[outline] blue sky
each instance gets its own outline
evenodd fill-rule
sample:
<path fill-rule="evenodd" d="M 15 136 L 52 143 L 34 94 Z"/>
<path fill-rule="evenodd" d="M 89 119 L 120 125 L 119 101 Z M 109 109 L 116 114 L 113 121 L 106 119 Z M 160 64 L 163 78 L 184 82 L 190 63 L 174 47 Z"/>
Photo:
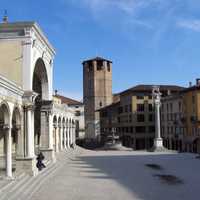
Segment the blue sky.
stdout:
<path fill-rule="evenodd" d="M 54 71 L 54 89 L 58 89 L 60 93 L 78 99 L 82 99 L 82 67 L 81 62 L 85 59 L 97 56 L 98 55 L 113 60 L 113 92 L 118 92 L 124 90 L 137 84 L 174 84 L 187 86 L 189 81 L 194 81 L 200 74 L 200 0 L 47 0 L 18 0 L 20 1 L 10 0 L 6 1 L 0 0 L 0 9 L 3 16 L 4 9 L 8 10 L 9 21 L 37 21 L 40 26 L 47 36 L 49 40 L 55 48 L 57 53 L 55 60 Z"/>

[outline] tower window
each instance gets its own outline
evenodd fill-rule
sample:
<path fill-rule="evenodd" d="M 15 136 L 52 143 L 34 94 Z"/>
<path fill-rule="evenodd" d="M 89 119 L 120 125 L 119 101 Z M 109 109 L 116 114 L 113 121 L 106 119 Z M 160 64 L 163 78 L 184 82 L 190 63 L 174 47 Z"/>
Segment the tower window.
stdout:
<path fill-rule="evenodd" d="M 91 60 L 89 63 L 88 61 L 88 72 L 91 72 L 93 68 L 93 64 Z"/>
<path fill-rule="evenodd" d="M 107 66 L 107 68 L 110 73 L 110 71 L 111 67 L 110 69 L 110 63 L 108 61 Z"/>
<path fill-rule="evenodd" d="M 97 61 L 97 69 L 98 71 L 102 70 L 103 66 L 103 61 L 99 60 L 101 61 Z"/>

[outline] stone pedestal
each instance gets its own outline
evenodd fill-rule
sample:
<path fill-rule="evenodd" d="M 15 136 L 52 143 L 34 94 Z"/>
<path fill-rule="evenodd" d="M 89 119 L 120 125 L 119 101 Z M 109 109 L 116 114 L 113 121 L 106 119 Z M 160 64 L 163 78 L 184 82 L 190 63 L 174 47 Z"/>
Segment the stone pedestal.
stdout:
<path fill-rule="evenodd" d="M 43 154 L 45 158 L 45 160 L 49 160 L 53 162 L 57 162 L 56 161 L 55 153 L 53 149 L 40 149 L 40 150 Z"/>
<path fill-rule="evenodd" d="M 36 166 L 36 158 L 16 158 L 16 173 L 19 174 L 25 172 L 25 173 L 30 175 L 31 176 L 36 176 L 38 174 L 38 170 Z"/>
<path fill-rule="evenodd" d="M 154 139 L 154 145 L 152 149 L 149 151 L 156 152 L 160 152 L 167 151 L 167 149 L 163 146 L 163 142 L 162 138 L 158 138 Z"/>

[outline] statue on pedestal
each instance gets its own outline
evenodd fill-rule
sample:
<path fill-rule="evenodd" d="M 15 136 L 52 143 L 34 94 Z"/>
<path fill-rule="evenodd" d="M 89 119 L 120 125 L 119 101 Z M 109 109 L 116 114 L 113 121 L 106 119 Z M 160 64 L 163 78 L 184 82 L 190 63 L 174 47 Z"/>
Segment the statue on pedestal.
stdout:
<path fill-rule="evenodd" d="M 153 86 L 152 92 L 154 107 L 155 105 L 155 134 L 154 145 L 152 149 L 150 150 L 152 151 L 156 151 L 154 152 L 159 151 L 159 152 L 163 151 L 167 151 L 166 150 L 163 145 L 163 141 L 161 137 L 160 120 L 160 110 L 161 102 L 161 98 L 162 92 L 161 94 L 159 86 Z"/>

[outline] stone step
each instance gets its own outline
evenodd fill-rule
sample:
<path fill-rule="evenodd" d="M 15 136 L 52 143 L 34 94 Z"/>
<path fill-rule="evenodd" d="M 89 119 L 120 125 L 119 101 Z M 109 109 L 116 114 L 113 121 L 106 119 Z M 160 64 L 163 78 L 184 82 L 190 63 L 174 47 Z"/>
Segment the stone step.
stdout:
<path fill-rule="evenodd" d="M 25 173 L 21 173 L 18 177 L 12 180 L 8 180 L 2 181 L 3 183 L 2 187 L 0 189 L 0 194 L 8 188 L 16 185 L 16 183 L 22 180 L 26 177 L 26 174 Z"/>
<path fill-rule="evenodd" d="M 29 200 L 34 193 L 39 189 L 41 185 L 57 172 L 63 165 L 65 163 L 74 158 L 78 152 L 70 150 L 71 151 L 67 150 L 67 151 L 60 152 L 57 156 L 57 161 L 56 163 L 52 163 L 52 162 L 47 160 L 43 162 L 46 166 L 46 168 L 39 172 L 39 173 L 36 177 L 32 177 L 28 175 L 22 175 L 21 179 L 12 182 L 12 185 L 6 187 L 0 194 L 0 200 Z"/>
<path fill-rule="evenodd" d="M 16 191 L 24 185 L 25 185 L 30 178 L 30 177 L 31 176 L 27 175 L 25 176 L 21 179 L 17 181 L 13 181 L 13 184 L 8 186 L 9 187 L 4 188 L 4 189 L 1 194 L 0 199 L 3 200 L 9 200 L 9 194 L 14 194 L 15 192 Z"/>
<path fill-rule="evenodd" d="M 21 200 L 23 198 L 24 194 L 29 187 L 31 187 L 32 183 L 33 185 L 34 183 L 37 179 L 40 180 L 42 179 L 42 177 L 47 175 L 47 177 L 50 172 L 51 174 L 52 169 L 56 168 L 55 167 L 52 163 L 52 165 L 48 167 L 50 168 L 45 168 L 47 169 L 42 171 L 37 175 L 39 176 L 33 177 L 28 176 L 28 178 L 27 178 L 22 182 L 20 184 L 16 184 L 16 186 L 10 190 L 9 191 L 5 191 L 6 194 L 3 196 L 2 200 L 19 200 L 17 199 Z"/>

